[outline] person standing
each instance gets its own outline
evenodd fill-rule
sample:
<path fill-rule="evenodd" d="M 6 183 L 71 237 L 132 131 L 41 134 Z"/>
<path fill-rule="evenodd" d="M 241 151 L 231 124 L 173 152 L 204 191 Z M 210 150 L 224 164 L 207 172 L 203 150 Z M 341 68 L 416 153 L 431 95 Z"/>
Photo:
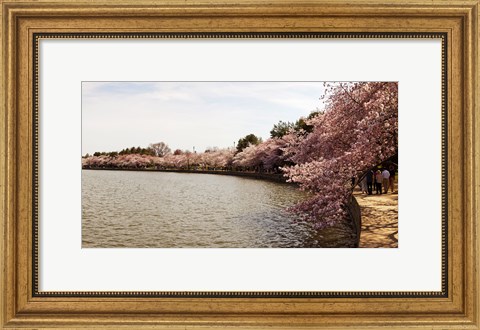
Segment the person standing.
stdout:
<path fill-rule="evenodd" d="M 362 195 L 363 193 L 367 194 L 368 193 L 367 188 L 367 180 L 365 176 L 360 182 L 361 189 L 362 191 Z"/>
<path fill-rule="evenodd" d="M 373 188 L 374 174 L 372 170 L 368 170 L 366 176 L 367 189 L 368 195 L 372 195 Z"/>
<path fill-rule="evenodd" d="M 376 194 L 382 194 L 382 178 L 383 180 L 382 174 L 380 170 L 377 170 L 375 174 L 375 182 Z"/>
<path fill-rule="evenodd" d="M 385 168 L 382 172 L 382 178 L 383 188 L 385 195 L 388 191 L 389 185 L 390 172 Z"/>
<path fill-rule="evenodd" d="M 391 193 L 394 193 L 394 190 L 396 170 L 394 165 L 391 165 L 389 168 L 390 175 L 389 180 L 389 185 L 391 189 Z"/>

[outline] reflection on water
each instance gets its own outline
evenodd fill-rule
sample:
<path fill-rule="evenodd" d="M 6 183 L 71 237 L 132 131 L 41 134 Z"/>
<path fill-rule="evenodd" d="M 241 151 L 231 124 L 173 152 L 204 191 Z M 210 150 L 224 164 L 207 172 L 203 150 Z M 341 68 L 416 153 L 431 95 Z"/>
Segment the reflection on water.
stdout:
<path fill-rule="evenodd" d="M 292 221 L 296 218 L 284 209 L 307 196 L 292 185 L 231 176 L 200 174 L 153 172 L 82 170 L 82 247 L 113 247 L 198 248 L 202 247 L 221 248 L 310 247 L 334 246 L 339 244 L 338 233 L 334 230 L 317 233 L 308 224 Z"/>

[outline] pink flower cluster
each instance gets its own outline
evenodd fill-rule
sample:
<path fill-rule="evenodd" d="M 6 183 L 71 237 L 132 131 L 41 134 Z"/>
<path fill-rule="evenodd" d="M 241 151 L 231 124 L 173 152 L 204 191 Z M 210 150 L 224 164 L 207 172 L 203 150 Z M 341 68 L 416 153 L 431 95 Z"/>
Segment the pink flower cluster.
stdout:
<path fill-rule="evenodd" d="M 325 112 L 309 120 L 308 124 L 313 126 L 312 133 L 299 136 L 295 142 L 286 148 L 286 153 L 292 155 L 291 160 L 297 165 L 282 168 L 290 181 L 298 183 L 302 189 L 313 192 L 313 197 L 306 201 L 295 206 L 291 209 L 302 214 L 320 228 L 328 226 L 345 217 L 347 201 L 352 192 L 352 177 L 357 182 L 371 169 L 398 153 L 398 84 L 389 82 L 346 83 L 326 84 L 328 94 Z"/>
<path fill-rule="evenodd" d="M 167 169 L 198 169 L 209 170 L 207 169 L 223 170 L 232 165 L 234 151 L 229 149 L 220 149 L 202 153 L 196 153 L 186 152 L 176 155 L 170 153 L 162 157 L 136 154 L 121 155 L 113 157 L 103 155 L 101 156 L 92 156 L 82 159 L 82 168 L 93 168 L 144 169 L 148 168 Z"/>
<path fill-rule="evenodd" d="M 267 170 L 268 171 L 277 169 L 285 164 L 284 149 L 287 145 L 287 139 L 281 138 L 271 138 L 257 145 L 250 145 L 242 151 L 236 154 L 233 160 L 233 165 L 238 168 L 255 169 L 259 171 Z"/>
<path fill-rule="evenodd" d="M 152 166 L 158 162 L 160 158 L 155 156 L 135 154 L 128 154 L 126 155 L 121 155 L 113 157 L 105 155 L 97 156 L 92 156 L 82 159 L 82 168 L 132 168 L 136 169 L 141 168 L 147 168 Z"/>

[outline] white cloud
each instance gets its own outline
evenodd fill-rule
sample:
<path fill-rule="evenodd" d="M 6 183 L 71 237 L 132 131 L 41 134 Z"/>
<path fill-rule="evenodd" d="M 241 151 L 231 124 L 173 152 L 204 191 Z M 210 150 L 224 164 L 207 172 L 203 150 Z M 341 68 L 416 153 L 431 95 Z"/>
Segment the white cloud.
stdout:
<path fill-rule="evenodd" d="M 164 141 L 172 148 L 190 149 L 194 146 L 201 152 L 208 146 L 228 147 L 250 132 L 267 139 L 271 129 L 279 120 L 294 121 L 321 106 L 319 98 L 323 92 L 323 83 L 319 82 L 83 82 L 82 87 L 82 153 L 92 153 L 96 151 L 111 151 L 133 146 L 146 146 L 150 143 Z"/>

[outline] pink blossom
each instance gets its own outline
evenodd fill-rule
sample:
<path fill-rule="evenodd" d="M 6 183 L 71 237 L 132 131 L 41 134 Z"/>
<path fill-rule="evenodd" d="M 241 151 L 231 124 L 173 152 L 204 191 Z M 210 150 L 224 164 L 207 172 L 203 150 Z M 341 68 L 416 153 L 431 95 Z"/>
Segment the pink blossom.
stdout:
<path fill-rule="evenodd" d="M 312 133 L 294 138 L 285 151 L 297 165 L 283 168 L 290 181 L 299 183 L 301 188 L 315 193 L 312 198 L 295 206 L 292 210 L 304 215 L 318 227 L 324 227 L 334 223 L 346 215 L 345 205 L 352 192 L 351 178 L 361 178 L 370 169 L 396 154 L 398 147 L 398 83 L 368 82 L 369 83 L 335 84 L 327 85 L 326 111 L 307 122 L 314 127 Z"/>

